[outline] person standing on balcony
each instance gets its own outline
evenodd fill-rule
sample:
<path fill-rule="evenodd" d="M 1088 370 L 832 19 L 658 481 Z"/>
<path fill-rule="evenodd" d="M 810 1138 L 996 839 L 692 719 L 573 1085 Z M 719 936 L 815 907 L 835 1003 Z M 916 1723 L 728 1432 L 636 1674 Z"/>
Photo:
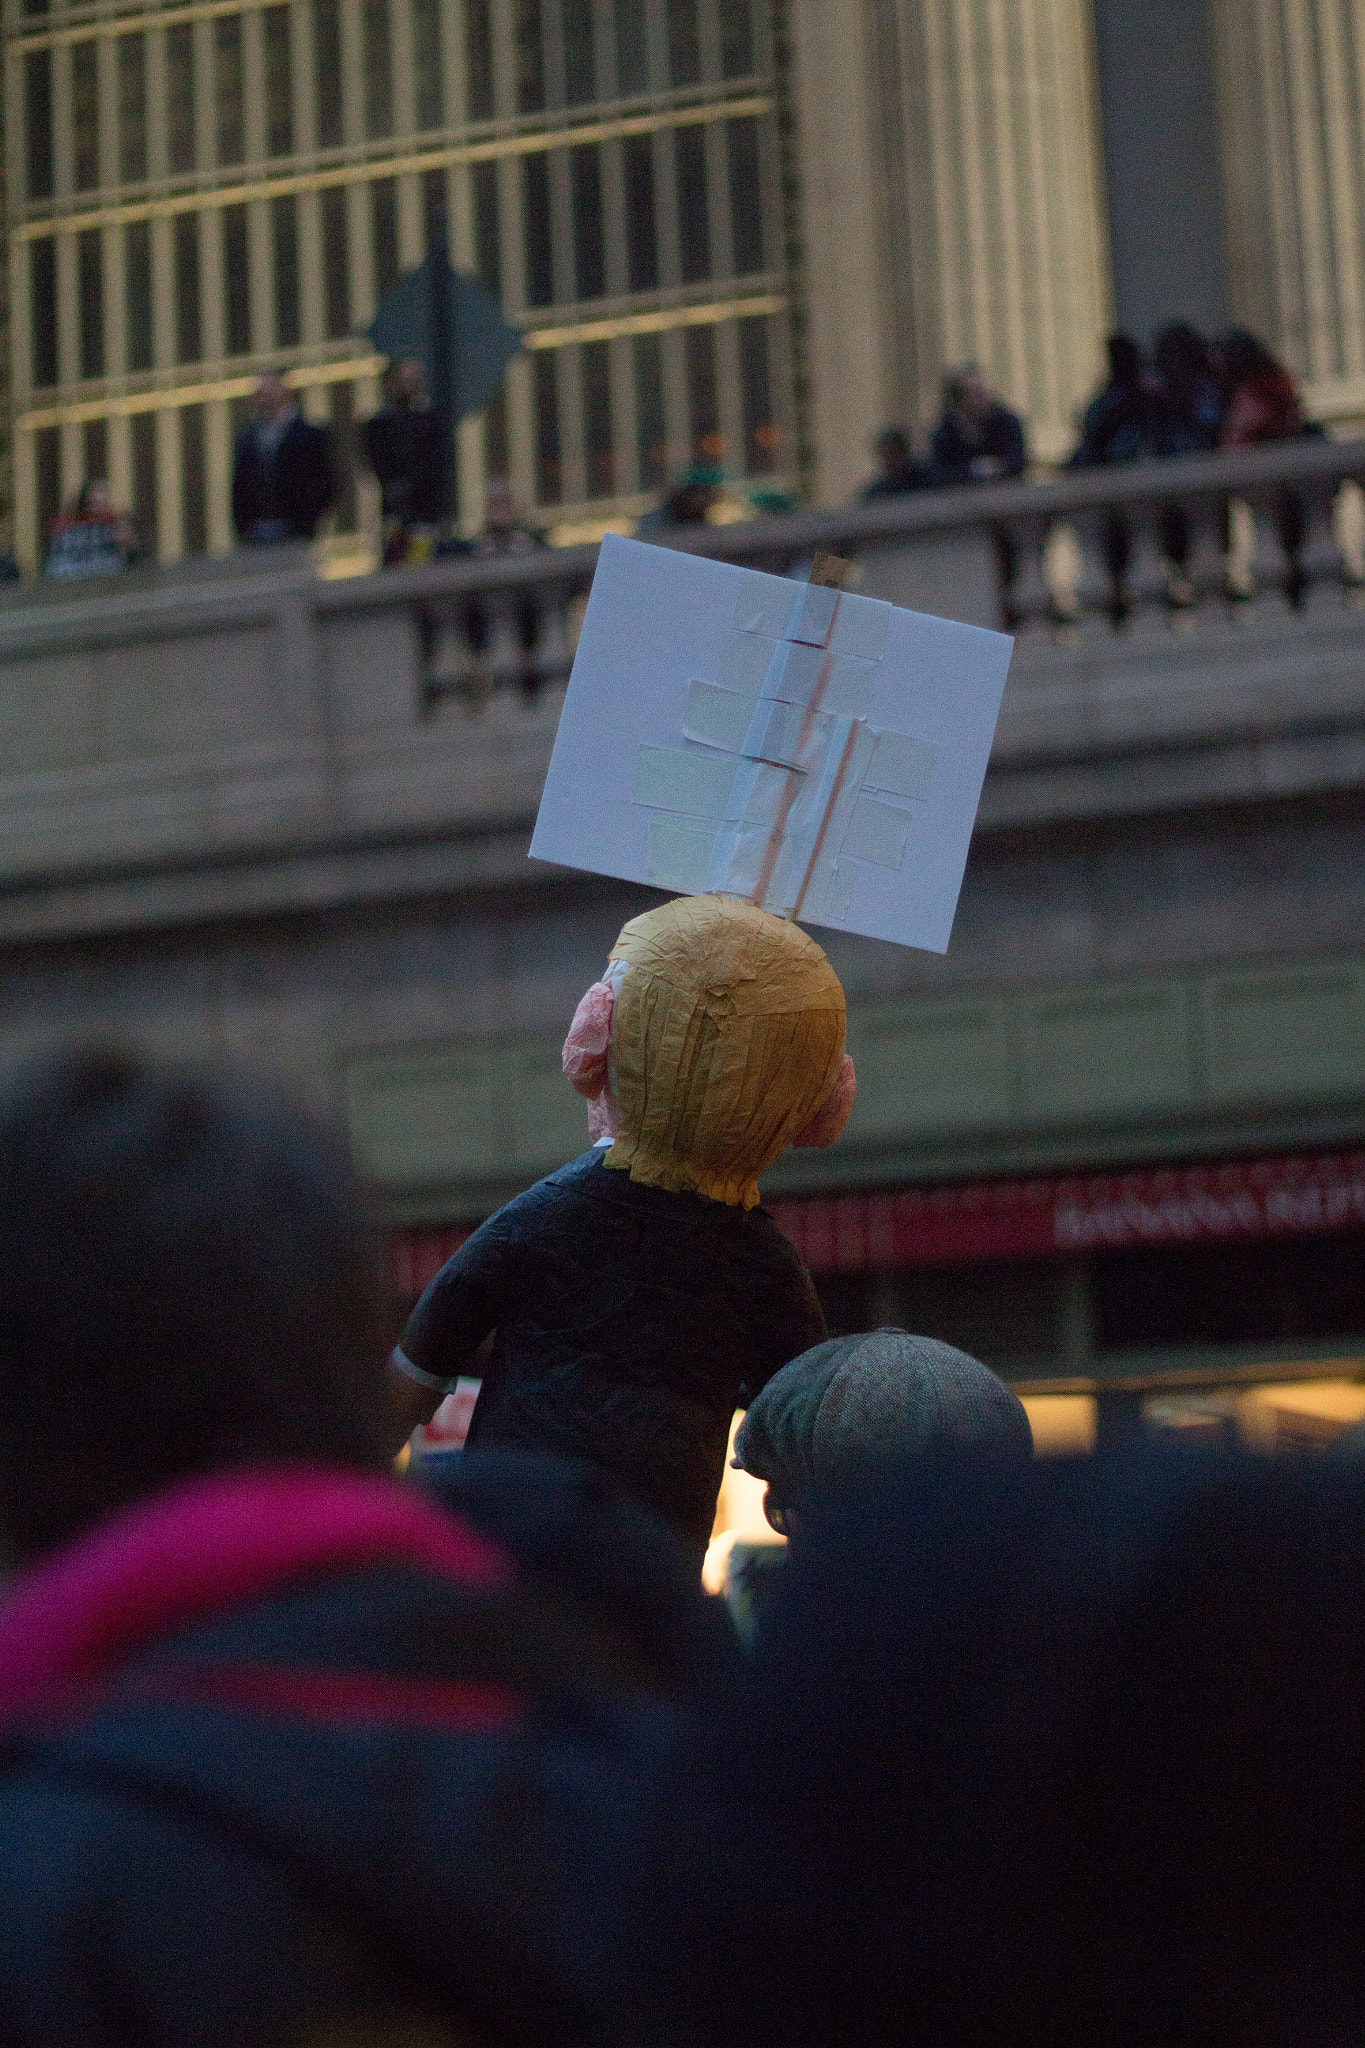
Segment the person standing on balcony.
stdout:
<path fill-rule="evenodd" d="M 1227 400 L 1218 445 L 1228 451 L 1322 434 L 1321 425 L 1305 420 L 1296 379 L 1259 339 L 1245 330 L 1231 329 L 1222 337 L 1216 352 Z M 1272 516 L 1284 558 L 1284 591 L 1292 607 L 1300 606 L 1307 584 L 1302 556 L 1307 527 L 1305 501 L 1299 492 L 1287 489 L 1275 494 Z M 1249 564 L 1236 565 L 1233 558 L 1231 510 L 1225 517 L 1229 544 L 1228 590 L 1232 599 L 1243 599 L 1252 595 L 1253 577 Z"/>
<path fill-rule="evenodd" d="M 233 522 L 240 544 L 255 545 L 312 539 L 321 518 L 336 496 L 336 480 L 328 431 L 303 419 L 293 395 L 277 372 L 267 372 L 260 380 L 251 399 L 252 418 L 236 437 L 232 489 Z"/>
<path fill-rule="evenodd" d="M 1260 340 L 1245 330 L 1231 329 L 1223 338 L 1217 351 L 1227 403 L 1219 435 L 1219 447 L 1231 449 L 1296 438 L 1308 431 L 1293 373 L 1277 360 Z"/>
<path fill-rule="evenodd" d="M 1139 344 L 1127 334 L 1117 333 L 1107 337 L 1108 378 L 1082 413 L 1079 442 L 1066 466 L 1086 469 L 1148 459 L 1159 454 L 1160 393 L 1155 377 L 1147 370 Z M 1114 506 L 1103 515 L 1100 551 L 1111 588 L 1107 608 L 1116 627 L 1128 616 L 1132 604 L 1126 578 L 1133 548 L 1130 522 L 1123 511 Z"/>
<path fill-rule="evenodd" d="M 1156 453 L 1168 457 L 1212 452 L 1217 446 L 1224 413 L 1224 396 L 1207 343 L 1188 323 L 1174 322 L 1157 334 L 1153 350 L 1154 399 L 1153 432 Z M 1195 603 L 1196 593 L 1188 571 L 1193 537 L 1186 505 L 1172 499 L 1163 506 L 1160 519 L 1161 549 L 1168 568 L 1168 599 L 1174 609 L 1183 609 Z"/>
<path fill-rule="evenodd" d="M 72 579 L 121 573 L 143 550 L 132 517 L 115 509 L 109 485 L 103 477 L 88 480 L 74 501 L 53 525 L 48 556 L 44 568 L 45 578 Z"/>
<path fill-rule="evenodd" d="M 471 647 L 481 663 L 486 660 L 500 629 L 515 650 L 520 667 L 520 689 L 528 703 L 537 696 L 541 680 L 535 656 L 545 631 L 547 594 L 529 583 L 475 597 L 465 611 L 465 630 Z M 516 511 L 508 484 L 503 479 L 491 479 L 485 487 L 485 525 L 483 531 L 465 546 L 470 558 L 483 561 L 531 555 L 547 546 L 543 536 L 527 524 Z"/>
<path fill-rule="evenodd" d="M 1166 456 L 1210 452 L 1218 446 L 1225 408 L 1224 393 L 1207 343 L 1189 323 L 1173 322 L 1158 333 L 1153 348 L 1154 396 L 1155 400 L 1153 429 L 1157 452 Z"/>
<path fill-rule="evenodd" d="M 904 427 L 888 426 L 876 436 L 873 447 L 878 466 L 877 472 L 861 490 L 862 502 L 872 502 L 884 497 L 895 496 L 931 487 L 936 480 L 932 465 L 914 456 L 912 437 Z"/>
<path fill-rule="evenodd" d="M 1157 429 L 1159 410 L 1157 387 L 1145 368 L 1140 347 L 1130 336 L 1120 333 L 1109 336 L 1106 344 L 1109 370 L 1108 379 L 1087 405 L 1081 418 L 1080 441 L 1068 461 L 1069 467 L 1091 467 L 1143 459 L 1159 453 Z"/>
<path fill-rule="evenodd" d="M 1022 475 L 1028 463 L 1024 422 L 991 391 L 978 365 L 970 363 L 949 374 L 943 382 L 943 411 L 931 438 L 933 481 L 945 485 L 995 481 Z"/>
<path fill-rule="evenodd" d="M 363 424 L 364 444 L 368 462 L 380 484 L 384 535 L 383 561 L 387 567 L 426 560 L 434 554 L 436 530 L 450 514 L 451 469 L 448 416 L 429 402 L 421 362 L 411 358 L 391 365 L 384 379 L 384 407 Z"/>

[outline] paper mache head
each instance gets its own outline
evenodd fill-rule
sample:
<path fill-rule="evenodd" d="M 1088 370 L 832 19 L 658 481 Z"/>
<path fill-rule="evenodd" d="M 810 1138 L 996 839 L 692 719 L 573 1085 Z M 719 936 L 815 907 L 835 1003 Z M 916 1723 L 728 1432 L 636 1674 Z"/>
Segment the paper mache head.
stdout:
<path fill-rule="evenodd" d="M 844 1050 L 846 998 L 823 951 L 798 925 L 737 899 L 707 895 L 678 898 L 627 923 L 611 952 L 608 974 L 581 999 L 564 1046 L 564 1072 L 588 1103 L 591 1136 L 614 1139 L 604 1162 L 640 1182 L 748 1208 L 758 1203 L 758 1176 L 790 1146 L 828 1146 L 843 1132 L 854 1095 L 853 1063 Z"/>

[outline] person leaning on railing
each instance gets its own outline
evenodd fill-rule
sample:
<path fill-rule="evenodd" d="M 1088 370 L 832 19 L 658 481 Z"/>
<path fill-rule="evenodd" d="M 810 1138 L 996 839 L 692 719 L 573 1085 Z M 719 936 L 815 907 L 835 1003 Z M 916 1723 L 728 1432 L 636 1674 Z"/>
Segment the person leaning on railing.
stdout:
<path fill-rule="evenodd" d="M 88 479 L 73 502 L 54 524 L 43 576 L 53 579 L 75 579 L 120 573 L 145 551 L 131 516 L 116 509 L 106 479 Z"/>

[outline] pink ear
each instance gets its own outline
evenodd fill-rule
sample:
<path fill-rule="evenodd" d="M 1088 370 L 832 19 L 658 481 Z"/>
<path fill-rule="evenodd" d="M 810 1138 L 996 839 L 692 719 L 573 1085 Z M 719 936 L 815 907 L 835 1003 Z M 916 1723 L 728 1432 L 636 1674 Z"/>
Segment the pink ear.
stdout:
<path fill-rule="evenodd" d="M 852 1057 L 845 1052 L 833 1082 L 823 1102 L 810 1121 L 792 1140 L 794 1146 L 802 1148 L 825 1148 L 832 1144 L 842 1135 L 850 1114 L 856 1090 L 856 1079 Z"/>
<path fill-rule="evenodd" d="M 562 1070 L 578 1094 L 591 1101 L 601 1094 L 608 1082 L 608 1062 L 614 1001 L 613 989 L 605 981 L 597 981 L 589 988 L 579 1002 L 563 1047 Z"/>

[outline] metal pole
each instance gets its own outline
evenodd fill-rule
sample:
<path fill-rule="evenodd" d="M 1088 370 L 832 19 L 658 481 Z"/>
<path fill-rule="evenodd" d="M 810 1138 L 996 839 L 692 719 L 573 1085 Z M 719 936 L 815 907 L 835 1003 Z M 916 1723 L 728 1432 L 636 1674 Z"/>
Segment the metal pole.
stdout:
<path fill-rule="evenodd" d="M 434 207 L 428 218 L 426 261 L 431 319 L 431 403 L 443 415 L 447 430 L 443 437 L 444 473 L 443 497 L 448 516 L 458 517 L 458 472 L 454 439 L 457 425 L 456 382 L 456 310 L 450 269 L 448 223 L 444 204 Z"/>

